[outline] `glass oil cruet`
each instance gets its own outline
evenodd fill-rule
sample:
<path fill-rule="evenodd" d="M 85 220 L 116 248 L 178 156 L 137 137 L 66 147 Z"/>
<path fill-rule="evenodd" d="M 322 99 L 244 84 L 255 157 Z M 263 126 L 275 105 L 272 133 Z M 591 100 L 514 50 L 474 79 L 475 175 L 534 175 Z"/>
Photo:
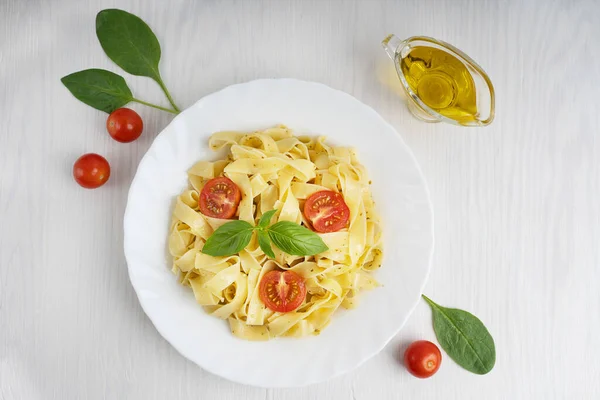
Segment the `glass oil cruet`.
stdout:
<path fill-rule="evenodd" d="M 444 122 L 464 126 L 486 126 L 493 121 L 495 110 L 495 96 L 493 86 L 488 76 L 478 64 L 460 50 L 449 44 L 429 37 L 417 36 L 402 40 L 393 35 L 389 35 L 381 43 L 388 55 L 394 62 L 398 75 L 408 99 L 407 104 L 410 111 L 417 118 L 427 122 Z"/>

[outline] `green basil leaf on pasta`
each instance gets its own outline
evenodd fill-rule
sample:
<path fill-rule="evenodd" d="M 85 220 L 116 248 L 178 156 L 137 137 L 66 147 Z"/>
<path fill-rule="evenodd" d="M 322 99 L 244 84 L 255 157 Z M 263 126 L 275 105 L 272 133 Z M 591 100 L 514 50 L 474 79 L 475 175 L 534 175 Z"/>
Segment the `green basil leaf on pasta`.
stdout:
<path fill-rule="evenodd" d="M 259 221 L 258 226 L 260 228 L 265 228 L 269 225 L 271 220 L 273 216 L 276 212 L 278 210 L 274 209 L 266 212 L 262 215 Z"/>
<path fill-rule="evenodd" d="M 270 239 L 277 247 L 286 253 L 299 256 L 308 256 L 318 254 L 328 250 L 327 246 L 317 234 L 306 228 L 293 222 L 285 221 L 280 221 L 269 227 L 267 231 Z"/>
<path fill-rule="evenodd" d="M 88 69 L 73 73 L 62 78 L 61 81 L 66 87 L 77 99 L 94 108 L 107 113 L 111 113 L 115 110 L 125 105 L 133 100 L 132 92 L 126 83 L 123 77 L 110 71 L 99 69 Z"/>
<path fill-rule="evenodd" d="M 258 242 L 261 249 L 267 256 L 273 259 L 275 258 L 275 255 L 273 251 L 271 246 L 271 242 L 269 236 L 267 232 L 259 230 L 257 233 L 258 235 Z"/>
<path fill-rule="evenodd" d="M 249 222 L 237 220 L 227 223 L 218 228 L 207 240 L 202 249 L 203 253 L 213 256 L 229 256 L 238 253 L 248 245 L 251 239 L 254 228 Z"/>
<path fill-rule="evenodd" d="M 424 295 L 421 296 L 431 306 L 433 317 L 433 325 L 436 336 L 441 346 L 452 359 L 462 367 L 471 372 L 482 375 L 491 371 L 495 364 L 496 357 L 495 346 L 492 336 L 482 322 L 475 316 L 468 312 L 458 309 L 447 308 L 440 306 Z"/>

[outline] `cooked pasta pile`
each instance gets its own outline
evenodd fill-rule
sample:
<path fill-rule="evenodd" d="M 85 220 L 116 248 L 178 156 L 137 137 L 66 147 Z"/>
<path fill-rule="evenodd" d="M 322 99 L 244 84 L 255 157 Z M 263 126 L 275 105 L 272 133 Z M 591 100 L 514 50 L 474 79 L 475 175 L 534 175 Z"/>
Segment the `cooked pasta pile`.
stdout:
<path fill-rule="evenodd" d="M 357 295 L 361 290 L 374 288 L 379 285 L 370 273 L 380 267 L 382 258 L 380 221 L 375 211 L 366 170 L 359 162 L 353 148 L 327 146 L 324 137 L 296 137 L 285 125 L 251 133 L 219 132 L 212 135 L 209 142 L 210 148 L 215 151 L 231 145 L 227 159 L 214 162 L 200 161 L 188 170 L 190 188 L 177 197 L 169 240 L 169 250 L 173 258 L 173 270 L 182 284 L 191 287 L 197 301 L 213 316 L 228 320 L 233 334 L 246 340 L 266 340 L 280 336 L 299 337 L 318 333 L 328 325 L 332 315 L 339 307 L 352 308 L 357 305 Z M 330 249 L 315 256 L 302 257 L 289 255 L 274 247 L 275 259 L 268 258 L 259 247 L 255 234 L 249 245 L 239 253 L 229 257 L 213 257 L 201 252 L 202 247 L 213 231 L 230 220 L 211 218 L 200 213 L 198 204 L 199 194 L 207 180 L 223 175 L 228 177 L 240 188 L 242 195 L 236 217 L 255 225 L 263 213 L 274 209 L 278 210 L 272 221 L 289 221 L 310 226 L 302 212 L 305 199 L 314 193 L 323 190 L 332 190 L 341 193 L 350 210 L 350 220 L 347 228 L 337 232 L 318 234 Z M 284 313 L 273 312 L 264 305 L 259 296 L 258 286 L 264 274 L 275 269 L 294 271 L 305 279 L 307 295 L 304 303 L 295 311 Z"/>

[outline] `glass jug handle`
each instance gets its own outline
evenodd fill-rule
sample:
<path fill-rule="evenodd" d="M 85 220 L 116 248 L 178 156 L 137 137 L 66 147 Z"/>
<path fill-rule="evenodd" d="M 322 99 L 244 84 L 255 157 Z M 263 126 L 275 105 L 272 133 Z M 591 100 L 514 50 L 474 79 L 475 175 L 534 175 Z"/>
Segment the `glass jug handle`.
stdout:
<path fill-rule="evenodd" d="M 404 42 L 393 34 L 389 34 L 381 43 L 384 49 L 388 55 L 392 60 L 394 60 L 396 56 L 396 54 L 401 45 Z"/>

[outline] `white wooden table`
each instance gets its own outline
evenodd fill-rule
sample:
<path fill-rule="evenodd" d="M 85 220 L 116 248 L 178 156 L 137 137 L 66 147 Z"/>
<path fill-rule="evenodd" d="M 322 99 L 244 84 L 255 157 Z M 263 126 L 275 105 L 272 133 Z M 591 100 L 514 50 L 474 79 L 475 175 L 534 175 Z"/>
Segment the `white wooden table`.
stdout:
<path fill-rule="evenodd" d="M 600 3 L 593 1 L 326 1 L 187 1 L 1 0 L 0 13 L 0 399 L 284 399 L 600 399 L 600 57 Z M 421 302 L 407 324 L 383 352 L 353 372 L 332 381 L 300 389 L 271 390 L 243 386 L 220 379 L 184 359 L 158 334 L 140 308 L 129 281 L 122 249 L 122 218 L 129 186 L 139 161 L 157 133 L 171 121 L 171 115 L 136 105 L 146 124 L 142 139 L 126 146 L 111 140 L 104 128 L 106 116 L 75 100 L 60 83 L 61 76 L 90 66 L 121 72 L 104 55 L 95 37 L 94 18 L 98 10 L 116 6 L 132 11 L 147 21 L 157 34 L 163 47 L 162 74 L 176 101 L 185 107 L 207 94 L 228 85 L 262 77 L 290 77 L 321 82 L 347 92 L 373 107 L 397 128 L 414 151 L 428 180 L 435 211 L 436 249 L 426 293 L 441 304 L 470 310 L 485 322 L 497 342 L 497 367 L 487 376 L 471 375 L 446 358 L 439 372 L 430 380 L 417 380 L 407 373 L 398 358 L 405 344 L 417 339 L 435 340 L 428 306 Z M 410 116 L 398 94 L 391 64 L 378 44 L 391 31 L 402 37 L 423 33 L 453 43 L 475 58 L 490 74 L 497 91 L 497 120 L 487 129 L 468 129 L 418 122 Z M 106 187 L 90 192 L 77 187 L 70 174 L 74 159 L 87 151 L 106 155 L 114 172 Z M 136 94 L 151 101 L 165 103 L 158 86 L 148 79 L 124 75 Z"/>

